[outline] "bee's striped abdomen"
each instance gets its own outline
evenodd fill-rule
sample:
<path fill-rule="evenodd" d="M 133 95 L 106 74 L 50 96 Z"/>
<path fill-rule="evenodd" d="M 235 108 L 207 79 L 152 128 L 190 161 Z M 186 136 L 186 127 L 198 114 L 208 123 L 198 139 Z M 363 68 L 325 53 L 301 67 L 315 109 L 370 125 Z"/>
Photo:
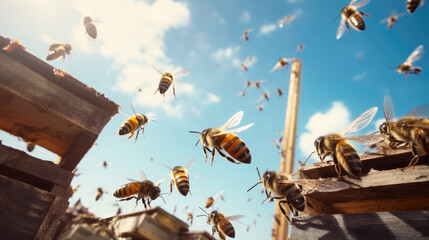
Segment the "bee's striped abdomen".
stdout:
<path fill-rule="evenodd" d="M 358 176 L 360 175 L 362 166 L 361 165 L 361 161 L 359 156 L 353 146 L 348 143 L 344 141 L 343 142 L 339 142 L 336 147 L 336 155 L 337 159 L 343 168 L 351 175 Z"/>
<path fill-rule="evenodd" d="M 159 84 L 159 90 L 161 94 L 163 94 L 167 91 L 170 86 L 172 82 L 172 77 L 165 75 L 163 75 Z"/>
<path fill-rule="evenodd" d="M 124 122 L 121 126 L 119 131 L 119 135 L 124 135 L 134 131 L 138 128 L 139 124 L 139 121 L 133 116 Z"/>
<path fill-rule="evenodd" d="M 224 218 L 220 220 L 219 221 L 218 226 L 219 230 L 227 236 L 233 238 L 235 237 L 235 231 L 233 226 L 229 220 L 225 218 Z"/>
<path fill-rule="evenodd" d="M 117 189 L 116 190 L 113 195 L 116 197 L 121 198 L 130 196 L 139 192 L 140 187 L 140 183 L 138 182 L 131 182 L 133 183 L 126 184 L 122 186 Z"/>
<path fill-rule="evenodd" d="M 189 191 L 189 181 L 188 177 L 184 174 L 178 174 L 175 176 L 176 186 L 178 189 L 178 190 L 182 195 L 186 196 Z"/>
<path fill-rule="evenodd" d="M 304 211 L 305 205 L 305 200 L 303 195 L 300 189 L 297 184 L 288 184 L 285 188 L 285 193 L 289 202 L 291 203 L 293 207 L 299 211 Z"/>
<path fill-rule="evenodd" d="M 349 19 L 349 23 L 354 26 L 357 30 L 364 31 L 365 29 L 365 23 L 361 15 L 357 12 L 355 12 L 355 13 L 351 15 Z"/>
<path fill-rule="evenodd" d="M 407 0 L 406 7 L 407 5 L 407 10 L 409 13 L 413 13 L 418 7 L 420 5 L 420 1 L 422 0 Z"/>
<path fill-rule="evenodd" d="M 207 208 L 213 205 L 214 200 L 213 197 L 210 197 L 207 201 L 205 207 L 206 208 Z"/>
<path fill-rule="evenodd" d="M 221 144 L 221 147 L 232 157 L 238 161 L 244 163 L 249 163 L 251 162 L 251 158 L 250 151 L 247 146 L 237 135 L 230 133 L 228 134 L 219 136 Z"/>

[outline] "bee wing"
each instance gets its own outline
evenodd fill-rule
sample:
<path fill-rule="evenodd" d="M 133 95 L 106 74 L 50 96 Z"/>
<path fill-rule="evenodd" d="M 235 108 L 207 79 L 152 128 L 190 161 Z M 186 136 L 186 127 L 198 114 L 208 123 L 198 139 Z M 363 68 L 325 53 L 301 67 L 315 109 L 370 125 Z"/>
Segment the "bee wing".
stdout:
<path fill-rule="evenodd" d="M 383 110 L 386 121 L 386 123 L 390 123 L 393 121 L 395 113 L 394 112 L 393 102 L 390 96 L 388 95 L 387 94 L 384 98 L 383 105 Z M 389 124 L 386 125 L 389 126 Z"/>
<path fill-rule="evenodd" d="M 152 65 L 155 70 L 162 75 L 163 73 L 159 70 L 153 65 Z"/>
<path fill-rule="evenodd" d="M 344 130 L 342 134 L 344 135 L 350 132 L 354 132 L 360 130 L 364 128 L 370 123 L 372 119 L 375 115 L 378 109 L 377 107 L 374 107 L 368 110 L 363 113 L 357 118 Z"/>
<path fill-rule="evenodd" d="M 238 125 L 240 123 L 244 113 L 242 112 L 244 111 L 239 111 L 230 118 L 221 128 L 221 129 L 225 130 L 231 127 Z"/>
<path fill-rule="evenodd" d="M 405 13 L 401 13 L 396 15 L 398 19 L 403 16 L 405 15 Z"/>
<path fill-rule="evenodd" d="M 140 170 L 140 174 L 143 178 L 143 180 L 147 180 L 147 177 L 143 170 Z"/>
<path fill-rule="evenodd" d="M 417 47 L 410 55 L 407 59 L 406 62 L 410 63 L 414 63 L 412 62 L 416 61 L 421 58 L 423 51 L 423 45 L 421 45 Z"/>
<path fill-rule="evenodd" d="M 273 72 L 281 66 L 280 62 L 277 62 L 275 66 L 271 69 L 270 73 L 272 73 Z"/>
<path fill-rule="evenodd" d="M 191 158 L 190 158 L 184 167 L 186 169 L 192 166 L 194 159 L 194 157 L 193 157 Z"/>
<path fill-rule="evenodd" d="M 383 23 L 387 22 L 390 17 L 386 18 L 385 18 L 380 21 L 380 23 Z"/>
<path fill-rule="evenodd" d="M 353 5 L 357 8 L 358 8 L 362 7 L 366 5 L 371 1 L 369 0 L 363 0 L 360 2 Z"/>
<path fill-rule="evenodd" d="M 235 215 L 231 216 L 228 216 L 224 218 L 232 221 L 236 221 L 239 222 L 237 221 L 245 217 L 244 215 Z"/>
<path fill-rule="evenodd" d="M 221 191 L 217 194 L 217 195 L 213 197 L 213 199 L 217 199 L 219 197 L 223 194 L 224 190 L 223 190 Z"/>
<path fill-rule="evenodd" d="M 336 38 L 336 39 L 340 39 L 344 33 L 345 29 L 345 23 L 346 19 L 342 18 L 340 22 L 340 24 L 337 31 Z"/>
<path fill-rule="evenodd" d="M 166 176 L 157 182 L 156 181 L 155 186 L 157 186 L 157 187 L 168 177 L 170 176 L 168 175 Z"/>
<path fill-rule="evenodd" d="M 133 105 L 132 102 L 129 102 L 129 104 L 130 108 L 134 115 L 136 115 L 136 113 Z"/>
<path fill-rule="evenodd" d="M 161 163 L 163 166 L 171 170 L 173 170 L 173 168 L 172 168 L 167 165 L 163 163 Z"/>
<path fill-rule="evenodd" d="M 249 124 L 245 126 L 235 129 L 228 131 L 224 131 L 220 133 L 214 135 L 214 136 L 218 136 L 227 134 L 232 133 L 238 133 L 245 130 L 253 125 L 254 125 L 254 123 L 250 123 L 252 124 Z"/>
<path fill-rule="evenodd" d="M 343 140 L 341 139 L 347 140 L 351 140 L 359 143 L 368 145 L 377 143 L 384 140 L 384 139 L 388 137 L 388 135 L 380 134 L 368 134 L 370 135 L 354 136 L 350 136 L 342 138 L 338 138 L 338 140 Z"/>
<path fill-rule="evenodd" d="M 429 104 L 423 104 L 411 110 L 406 116 L 424 117 L 429 117 Z"/>
<path fill-rule="evenodd" d="M 190 73 L 192 71 L 188 69 L 182 69 L 182 70 L 177 72 L 174 74 L 175 76 L 180 75 L 186 75 Z"/>
<path fill-rule="evenodd" d="M 130 178 L 126 178 L 128 181 L 133 182 L 141 182 L 138 180 Z"/>

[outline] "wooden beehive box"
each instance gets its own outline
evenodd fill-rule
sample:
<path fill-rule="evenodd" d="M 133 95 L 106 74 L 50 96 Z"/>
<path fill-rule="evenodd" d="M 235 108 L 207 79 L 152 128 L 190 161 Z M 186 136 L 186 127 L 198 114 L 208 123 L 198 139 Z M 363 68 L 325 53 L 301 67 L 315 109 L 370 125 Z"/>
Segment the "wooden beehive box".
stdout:
<path fill-rule="evenodd" d="M 50 150 L 63 158 L 60 164 L 62 168 L 72 171 L 93 144 L 101 131 L 113 115 L 117 114 L 119 106 L 94 89 L 87 86 L 70 75 L 59 76 L 55 74 L 56 69 L 42 60 L 21 49 L 9 53 L 1 49 L 9 44 L 10 40 L 0 36 L 0 129 Z"/>
<path fill-rule="evenodd" d="M 2 239 L 51 239 L 54 235 L 56 229 L 69 204 L 68 200 L 71 195 L 69 185 L 73 178 L 72 171 L 94 143 L 101 131 L 113 115 L 118 112 L 118 106 L 101 94 L 67 74 L 60 76 L 56 75 L 53 67 L 22 49 L 16 49 L 11 52 L 7 52 L 2 49 L 9 44 L 10 40 L 0 36 L 0 129 L 27 141 L 33 142 L 59 155 L 62 160 L 59 165 L 32 157 L 23 152 L 0 144 L 0 235 Z"/>

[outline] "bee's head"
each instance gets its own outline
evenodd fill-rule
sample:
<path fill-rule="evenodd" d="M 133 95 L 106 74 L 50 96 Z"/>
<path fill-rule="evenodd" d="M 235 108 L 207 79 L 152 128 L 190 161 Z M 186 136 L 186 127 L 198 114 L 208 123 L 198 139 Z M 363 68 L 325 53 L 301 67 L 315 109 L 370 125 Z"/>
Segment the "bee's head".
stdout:
<path fill-rule="evenodd" d="M 317 138 L 314 143 L 314 145 L 316 149 L 316 151 L 319 157 L 322 159 L 322 155 L 324 154 L 324 148 L 326 137 L 324 136 Z"/>
<path fill-rule="evenodd" d="M 71 45 L 69 44 L 65 44 L 64 47 L 66 51 L 67 54 L 70 54 L 70 52 L 72 49 Z"/>
<path fill-rule="evenodd" d="M 151 201 L 152 200 L 154 200 L 160 196 L 160 193 L 161 191 L 159 187 L 156 187 L 150 194 Z"/>

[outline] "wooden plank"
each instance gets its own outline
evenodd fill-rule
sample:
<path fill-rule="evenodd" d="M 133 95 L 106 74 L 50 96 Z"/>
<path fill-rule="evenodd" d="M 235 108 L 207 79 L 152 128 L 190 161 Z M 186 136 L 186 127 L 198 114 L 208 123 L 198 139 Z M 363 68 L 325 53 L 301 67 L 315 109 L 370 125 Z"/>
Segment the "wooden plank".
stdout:
<path fill-rule="evenodd" d="M 410 150 L 393 150 L 387 155 L 379 153 L 369 153 L 361 154 L 360 156 L 362 164 L 362 174 L 368 173 L 371 169 L 380 170 L 386 170 L 407 167 L 413 157 L 413 156 Z M 314 179 L 336 177 L 337 175 L 335 170 L 333 160 L 329 160 L 319 165 L 311 164 L 313 165 L 307 165 L 299 169 L 302 178 L 307 178 Z M 429 164 L 429 156 L 420 156 L 420 159 L 417 165 Z M 345 170 L 341 172 L 345 175 Z"/>
<path fill-rule="evenodd" d="M 188 231 L 188 224 L 184 222 L 172 215 L 168 213 L 164 210 L 161 208 L 157 207 L 157 209 L 151 216 L 155 221 L 156 222 L 163 226 L 167 228 L 171 231 L 177 234 L 177 233 L 182 232 Z"/>
<path fill-rule="evenodd" d="M 84 133 L 82 133 L 73 144 L 69 150 L 64 156 L 61 160 L 59 166 L 64 169 L 70 171 L 71 171 L 76 168 L 77 165 L 83 157 L 88 151 L 90 149 L 97 138 L 96 136 L 91 135 Z"/>
<path fill-rule="evenodd" d="M 307 200 L 312 207 L 307 207 L 306 212 L 313 215 L 332 214 L 369 213 L 369 212 L 392 211 L 420 210 L 429 209 L 429 166 L 423 165 L 410 168 L 405 171 L 398 169 L 379 171 L 374 170 L 362 176 L 361 179 L 355 179 L 347 176 L 343 177 L 345 182 L 341 181 L 340 188 L 327 191 L 323 188 L 314 188 L 310 185 L 304 185 L 302 190 Z M 337 178 L 323 179 L 322 187 L 333 184 L 338 185 Z"/>
<path fill-rule="evenodd" d="M 406 212 L 387 212 L 375 213 L 347 214 L 343 215 L 339 214 L 331 215 L 296 217 L 292 219 L 291 239 L 369 239 L 379 240 L 382 239 L 429 239 L 429 211 L 408 211 Z"/>
<path fill-rule="evenodd" d="M 6 166 L 16 170 L 46 181 L 67 190 L 73 178 L 73 174 L 70 172 L 61 168 L 55 164 L 50 161 L 46 161 L 33 157 L 22 151 L 14 149 L 10 147 L 5 146 L 0 143 L 0 165 Z M 28 183 L 30 184 L 34 184 L 38 181 L 33 178 L 29 178 Z M 49 192 L 50 192 L 53 186 L 52 184 L 49 188 L 45 189 L 42 186 L 41 188 Z M 21 173 L 16 173 L 15 176 L 8 176 L 12 178 L 17 177 L 17 175 Z M 22 180 L 26 183 L 28 181 Z"/>
<path fill-rule="evenodd" d="M 66 211 L 69 204 L 68 199 L 65 199 L 60 196 L 57 196 L 50 207 L 37 232 L 34 239 L 38 240 L 51 239 L 52 239 L 57 229 L 60 224 L 62 216 L 64 215 Z"/>
<path fill-rule="evenodd" d="M 33 239 L 54 200 L 55 196 L 54 196 L 48 192 L 38 189 L 29 185 L 0 175 L 0 235 L 2 239 Z"/>
<path fill-rule="evenodd" d="M 2 119 L 0 127 L 7 131 L 28 140 L 32 137 L 26 137 L 27 132 L 31 132 L 32 129 L 43 129 L 43 131 L 53 131 L 51 141 L 65 140 L 57 136 L 62 134 L 66 129 L 77 134 L 81 132 L 86 132 L 92 135 L 97 136 L 101 131 L 110 118 L 109 114 L 103 110 L 91 104 L 62 88 L 52 83 L 43 77 L 29 69 L 22 64 L 0 52 L 0 87 L 2 90 L 2 98 L 7 98 L 15 104 L 1 104 L 6 106 L 0 107 L 0 111 L 2 114 Z M 50 150 L 62 156 L 68 149 L 54 149 Z M 22 109 L 19 104 L 28 108 L 34 108 L 34 112 L 30 115 L 29 109 Z M 37 144 L 47 148 L 43 145 L 36 141 Z M 11 126 L 7 126 L 9 121 Z M 26 101 L 28 104 L 21 103 Z M 50 137 L 45 134 L 44 137 Z M 33 119 L 37 119 L 36 123 Z"/>
<path fill-rule="evenodd" d="M 69 240 L 73 239 L 74 240 L 107 240 L 109 239 L 98 234 L 90 227 L 86 225 L 80 224 L 73 226 L 72 230 L 65 235 L 61 235 L 58 239 L 59 240 Z"/>
<path fill-rule="evenodd" d="M 183 232 L 179 234 L 179 240 L 215 240 L 215 238 L 211 236 L 212 235 L 205 231 L 193 231 L 191 232 Z"/>

